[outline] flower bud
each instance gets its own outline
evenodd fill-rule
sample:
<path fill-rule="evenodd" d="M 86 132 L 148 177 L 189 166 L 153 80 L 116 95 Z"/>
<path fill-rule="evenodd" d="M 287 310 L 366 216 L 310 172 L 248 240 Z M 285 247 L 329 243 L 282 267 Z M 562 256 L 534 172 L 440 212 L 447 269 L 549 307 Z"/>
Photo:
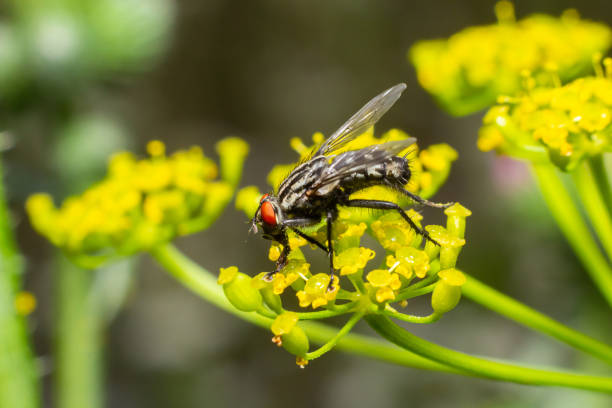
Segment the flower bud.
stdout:
<path fill-rule="evenodd" d="M 218 283 L 223 285 L 223 289 L 226 296 L 230 303 L 238 310 L 246 312 L 257 311 L 262 305 L 262 297 L 259 291 L 251 285 L 251 277 L 238 271 L 237 267 L 233 266 L 228 268 L 221 268 Z"/>
<path fill-rule="evenodd" d="M 466 223 L 465 219 L 472 214 L 470 210 L 457 203 L 456 203 L 444 211 L 447 216 L 447 231 L 451 234 L 459 238 L 463 239 L 465 235 L 465 227 Z"/>
<path fill-rule="evenodd" d="M 259 205 L 262 194 L 256 186 L 248 186 L 239 190 L 236 196 L 235 204 L 237 209 L 243 211 L 247 217 L 252 218 L 255 214 Z"/>
<path fill-rule="evenodd" d="M 431 303 L 434 312 L 438 314 L 443 314 L 453 309 L 458 303 L 461 297 L 461 286 L 465 283 L 466 279 L 464 275 L 459 271 L 455 269 L 447 269 L 437 273 L 440 279 L 436 285 L 432 294 Z"/>
<path fill-rule="evenodd" d="M 275 291 L 273 285 L 267 285 L 260 290 L 261 294 L 264 302 L 269 308 L 277 313 L 282 313 L 282 301 L 279 295 Z"/>
<path fill-rule="evenodd" d="M 271 330 L 275 336 L 281 336 L 281 345 L 290 353 L 300 357 L 305 355 L 309 349 L 309 341 L 307 336 L 303 329 L 297 325 L 298 321 L 298 315 L 294 312 L 284 312 L 275 319 L 271 326 Z"/>
<path fill-rule="evenodd" d="M 235 137 L 231 137 L 222 140 L 216 144 L 216 148 L 220 158 L 220 166 L 222 179 L 235 188 L 241 179 L 243 164 L 249 150 L 248 144 L 241 139 Z"/>

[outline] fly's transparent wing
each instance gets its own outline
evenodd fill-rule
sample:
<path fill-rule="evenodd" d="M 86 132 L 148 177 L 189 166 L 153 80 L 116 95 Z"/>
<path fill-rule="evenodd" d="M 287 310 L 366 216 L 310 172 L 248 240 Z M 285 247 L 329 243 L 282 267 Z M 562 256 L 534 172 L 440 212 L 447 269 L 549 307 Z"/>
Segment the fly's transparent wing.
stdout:
<path fill-rule="evenodd" d="M 407 139 L 369 146 L 362 149 L 346 152 L 338 155 L 322 174 L 320 178 L 310 189 L 315 191 L 319 189 L 325 189 L 324 187 L 335 183 L 347 176 L 366 169 L 371 166 L 379 164 L 391 157 L 396 155 L 412 145 L 416 142 L 416 138 L 407 138 Z"/>
<path fill-rule="evenodd" d="M 364 132 L 370 127 L 374 125 L 391 107 L 399 98 L 401 94 L 406 88 L 406 84 L 400 83 L 386 90 L 371 100 L 350 118 L 320 146 L 313 156 L 321 155 L 325 155 L 337 150 Z"/>

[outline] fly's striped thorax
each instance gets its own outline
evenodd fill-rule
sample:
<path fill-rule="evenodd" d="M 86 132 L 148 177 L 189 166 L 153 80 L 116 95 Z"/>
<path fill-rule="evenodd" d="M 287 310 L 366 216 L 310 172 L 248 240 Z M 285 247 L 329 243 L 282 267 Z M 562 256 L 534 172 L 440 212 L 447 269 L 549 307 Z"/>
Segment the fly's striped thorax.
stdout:
<path fill-rule="evenodd" d="M 281 207 L 285 210 L 291 209 L 305 193 L 312 184 L 319 179 L 324 169 L 329 166 L 328 158 L 324 156 L 318 156 L 296 167 L 281 184 L 277 194 Z"/>

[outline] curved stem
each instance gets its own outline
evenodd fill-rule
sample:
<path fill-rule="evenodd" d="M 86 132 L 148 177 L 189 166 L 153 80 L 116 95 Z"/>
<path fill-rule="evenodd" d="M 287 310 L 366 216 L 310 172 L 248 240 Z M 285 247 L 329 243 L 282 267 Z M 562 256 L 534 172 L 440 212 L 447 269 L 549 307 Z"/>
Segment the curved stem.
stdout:
<path fill-rule="evenodd" d="M 341 329 L 329 340 L 318 349 L 312 352 L 306 353 L 305 358 L 308 360 L 312 360 L 317 358 L 329 351 L 335 346 L 340 339 L 346 335 L 363 316 L 365 314 L 362 312 L 358 312 L 353 315 Z"/>
<path fill-rule="evenodd" d="M 234 308 L 227 300 L 213 275 L 186 257 L 172 245 L 168 244 L 152 249 L 151 254 L 162 267 L 179 282 L 199 296 L 223 310 L 253 324 L 269 329 L 273 320 L 254 313 L 241 312 Z M 407 351 L 366 336 L 354 334 L 348 334 L 337 341 L 336 348 L 351 353 L 409 367 L 472 376 L 473 374 L 440 364 Z M 319 344 L 324 344 L 337 334 L 337 328 L 315 322 L 306 321 L 301 323 L 310 340 Z"/>
<path fill-rule="evenodd" d="M 596 232 L 609 259 L 612 260 L 612 218 L 604 198 L 604 193 L 600 188 L 591 167 L 587 163 L 583 163 L 576 168 L 572 174 L 575 183 L 582 203 L 589 217 L 592 226 Z"/>
<path fill-rule="evenodd" d="M 441 318 L 441 315 L 435 313 L 435 312 L 427 316 L 418 316 L 410 315 L 391 310 L 384 310 L 383 313 L 388 316 L 393 318 L 411 323 L 422 324 L 427 324 L 435 322 Z"/>
<path fill-rule="evenodd" d="M 494 361 L 472 356 L 431 343 L 412 334 L 393 323 L 388 317 L 378 314 L 365 315 L 365 319 L 372 328 L 385 338 L 403 348 L 430 359 L 481 376 L 487 377 L 492 379 L 534 385 L 562 386 L 603 392 L 612 393 L 612 378 L 600 377 L 584 375 L 567 372 L 559 372 L 533 368 Z"/>
<path fill-rule="evenodd" d="M 612 269 L 599 250 L 586 225 L 580 213 L 573 202 L 571 197 L 560 179 L 555 168 L 551 165 L 533 165 L 533 169 L 544 197 L 557 223 L 589 274 L 611 307 L 612 305 Z"/>
<path fill-rule="evenodd" d="M 523 325 L 546 334 L 569 345 L 592 355 L 612 365 L 612 347 L 591 338 L 560 323 L 541 313 L 536 311 L 512 298 L 501 293 L 463 272 L 467 279 L 466 283 L 462 287 L 462 294 L 473 301 L 489 309 Z"/>
<path fill-rule="evenodd" d="M 3 179 L 2 164 L 0 162 L 0 407 L 31 408 L 39 407 L 39 389 L 36 369 L 27 334 L 27 325 L 24 317 L 18 315 L 14 303 L 15 296 L 21 288 L 21 275 L 22 269 L 21 260 L 17 250 L 8 206 L 6 202 Z"/>

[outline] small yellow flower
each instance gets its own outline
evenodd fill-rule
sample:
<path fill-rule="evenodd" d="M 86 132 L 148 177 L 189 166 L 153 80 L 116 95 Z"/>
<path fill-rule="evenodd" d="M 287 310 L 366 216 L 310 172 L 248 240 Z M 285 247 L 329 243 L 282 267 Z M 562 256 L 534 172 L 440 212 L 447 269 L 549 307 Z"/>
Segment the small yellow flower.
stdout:
<path fill-rule="evenodd" d="M 403 247 L 396 250 L 394 255 L 387 256 L 386 265 L 394 271 L 408 279 L 411 279 L 415 275 L 419 278 L 425 277 L 430 268 L 429 257 L 425 251 L 410 247 Z"/>
<path fill-rule="evenodd" d="M 366 278 L 369 283 L 375 292 L 375 298 L 378 303 L 383 303 L 383 302 L 395 299 L 396 294 L 395 292 L 401 288 L 401 282 L 397 273 L 392 273 L 387 270 L 381 269 L 377 269 L 368 273 Z"/>
<path fill-rule="evenodd" d="M 361 270 L 366 266 L 367 262 L 375 257 L 375 252 L 369 248 L 361 247 L 354 247 L 343 251 L 336 255 L 334 259 L 334 266 L 340 270 L 340 275 L 346 275 L 353 274 Z"/>
<path fill-rule="evenodd" d="M 412 246 L 420 242 L 420 238 L 405 220 L 398 213 L 387 213 L 371 224 L 371 228 L 374 236 L 378 241 L 386 250 L 393 251 L 406 246 Z M 418 225 L 420 225 L 421 215 L 412 210 L 408 210 L 406 214 Z"/>
<path fill-rule="evenodd" d="M 238 268 L 235 266 L 231 266 L 227 268 L 220 268 L 220 272 L 217 283 L 222 285 L 230 282 L 234 280 L 236 277 L 238 273 Z"/>
<path fill-rule="evenodd" d="M 288 266 L 282 270 L 286 272 L 278 272 L 273 276 L 271 282 L 266 279 L 267 272 L 262 272 L 254 277 L 252 283 L 253 287 L 260 289 L 270 285 L 274 294 L 277 295 L 283 294 L 284 290 L 300 278 L 306 278 L 309 274 L 308 269 L 310 264 L 303 263 L 299 266 L 293 262 L 289 262 Z M 291 269 L 287 272 L 287 268 Z"/>
<path fill-rule="evenodd" d="M 299 319 L 297 313 L 293 312 L 284 312 L 276 317 L 271 326 L 271 330 L 275 336 L 280 336 L 290 333 L 297 323 Z"/>
<path fill-rule="evenodd" d="M 339 289 L 339 285 L 336 277 L 332 290 L 328 290 L 330 280 L 330 276 L 324 273 L 320 273 L 311 277 L 308 280 L 303 290 L 297 292 L 300 307 L 304 307 L 312 306 L 313 309 L 323 306 L 335 299 Z"/>

